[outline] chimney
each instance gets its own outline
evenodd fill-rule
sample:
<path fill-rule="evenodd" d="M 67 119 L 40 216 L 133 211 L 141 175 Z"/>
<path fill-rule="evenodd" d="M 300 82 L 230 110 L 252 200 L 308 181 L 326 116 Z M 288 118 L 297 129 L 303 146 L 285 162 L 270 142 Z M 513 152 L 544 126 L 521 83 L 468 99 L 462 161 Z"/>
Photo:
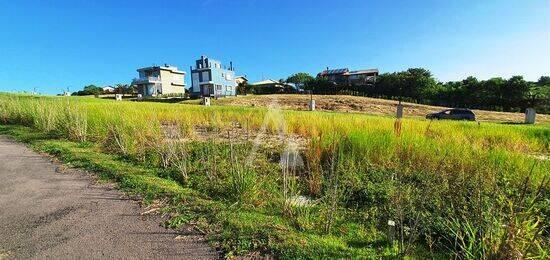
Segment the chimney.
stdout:
<path fill-rule="evenodd" d="M 230 69 L 229 70 L 233 71 L 233 65 L 231 60 L 230 62 Z"/>

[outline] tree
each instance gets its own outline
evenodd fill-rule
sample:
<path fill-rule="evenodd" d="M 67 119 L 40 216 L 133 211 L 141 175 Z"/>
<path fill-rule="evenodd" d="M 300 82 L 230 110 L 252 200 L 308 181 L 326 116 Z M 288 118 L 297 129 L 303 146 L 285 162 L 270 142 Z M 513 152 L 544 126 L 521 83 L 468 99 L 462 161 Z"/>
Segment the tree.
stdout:
<path fill-rule="evenodd" d="M 409 76 L 408 80 L 408 84 L 412 91 L 411 97 L 420 100 L 424 99 L 424 93 L 435 87 L 437 83 L 433 77 L 430 71 L 422 68 L 412 68 L 407 70 Z"/>
<path fill-rule="evenodd" d="M 429 70 L 422 68 L 410 68 L 405 71 L 379 74 L 376 80 L 376 84 L 369 86 L 350 86 L 336 85 L 324 77 L 313 78 L 308 73 L 297 73 L 288 77 L 286 81 L 297 84 L 304 83 L 304 89 L 325 94 L 341 93 L 342 89 L 352 90 L 351 94 L 358 94 L 393 99 L 402 99 L 409 101 L 435 105 L 487 109 L 505 111 L 522 111 L 528 107 L 534 107 L 539 113 L 550 113 L 550 76 L 541 76 L 537 82 L 528 82 L 521 76 L 515 76 L 508 79 L 497 77 L 483 81 L 471 76 L 462 80 L 443 83 L 437 82 Z"/>
<path fill-rule="evenodd" d="M 236 89 L 237 94 L 244 95 L 252 93 L 252 87 L 254 87 L 246 82 L 242 82 L 240 83 L 239 83 Z"/>
<path fill-rule="evenodd" d="M 469 107 L 476 107 L 476 103 L 477 105 L 481 99 L 481 85 L 477 78 L 472 76 L 468 77 L 462 81 L 463 102 L 464 106 Z"/>
<path fill-rule="evenodd" d="M 133 94 L 134 92 L 134 87 L 136 87 L 131 85 L 125 84 L 116 84 L 115 87 L 115 92 L 119 94 Z"/>
<path fill-rule="evenodd" d="M 550 76 L 541 76 L 538 81 L 537 84 L 537 85 L 542 86 L 550 86 Z"/>
<path fill-rule="evenodd" d="M 404 87 L 405 81 L 405 72 L 395 72 L 391 73 L 384 73 L 378 76 L 377 81 L 373 90 L 373 94 L 377 96 L 382 97 L 393 98 L 402 96 L 402 91 Z"/>
<path fill-rule="evenodd" d="M 301 72 L 292 75 L 286 79 L 286 82 L 291 83 L 293 83 L 299 85 L 304 85 L 309 82 L 312 82 L 314 79 L 314 77 L 307 73 Z"/>
<path fill-rule="evenodd" d="M 324 77 L 318 77 L 306 82 L 305 81 L 304 90 L 311 90 L 315 93 L 330 93 L 330 92 L 334 86 L 334 84 Z"/>
<path fill-rule="evenodd" d="M 524 80 L 522 76 L 512 76 L 506 83 L 501 94 L 503 98 L 502 102 L 503 110 L 506 111 L 511 111 L 513 107 L 518 107 L 522 110 L 526 109 L 526 105 L 523 101 L 526 99 L 529 89 L 529 84 Z"/>
<path fill-rule="evenodd" d="M 502 104 L 504 99 L 503 94 L 503 90 L 506 83 L 506 80 L 500 77 L 495 77 L 497 78 L 492 78 L 482 83 L 483 87 L 482 86 L 483 91 L 481 100 L 479 100 L 484 106 L 480 104 L 480 108 L 487 108 L 491 109 L 496 110 L 502 107 Z"/>
<path fill-rule="evenodd" d="M 124 84 L 116 84 L 115 87 L 115 92 L 119 94 L 125 94 L 126 92 L 127 87 L 128 89 L 128 85 Z"/>
<path fill-rule="evenodd" d="M 80 96 L 89 95 L 99 95 L 103 93 L 103 89 L 92 84 L 93 85 L 88 85 L 83 88 L 83 90 L 73 93 L 72 95 Z"/>

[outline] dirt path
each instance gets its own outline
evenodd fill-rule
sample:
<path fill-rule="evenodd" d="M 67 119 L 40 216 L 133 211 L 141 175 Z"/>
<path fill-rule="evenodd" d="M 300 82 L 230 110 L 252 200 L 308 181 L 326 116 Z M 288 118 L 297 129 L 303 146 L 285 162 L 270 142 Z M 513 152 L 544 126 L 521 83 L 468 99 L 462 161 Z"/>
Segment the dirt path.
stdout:
<path fill-rule="evenodd" d="M 160 226 L 162 220 L 159 216 L 141 215 L 142 211 L 137 201 L 131 200 L 111 185 L 105 184 L 95 184 L 92 177 L 83 172 L 75 170 L 62 171 L 46 157 L 31 151 L 23 145 L 10 140 L 0 135 L 0 259 L 22 258 L 85 259 L 210 259 L 220 257 L 217 253 L 205 243 L 202 236 L 193 231 L 182 232 L 166 229 Z"/>

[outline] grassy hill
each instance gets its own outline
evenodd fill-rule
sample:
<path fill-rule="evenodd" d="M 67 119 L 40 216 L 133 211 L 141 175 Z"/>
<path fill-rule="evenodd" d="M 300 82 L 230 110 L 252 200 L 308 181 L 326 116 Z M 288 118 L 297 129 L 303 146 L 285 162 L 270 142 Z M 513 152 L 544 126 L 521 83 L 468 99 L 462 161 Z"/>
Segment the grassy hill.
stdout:
<path fill-rule="evenodd" d="M 397 101 L 391 100 L 352 96 L 342 95 L 314 95 L 317 109 L 321 111 L 351 112 L 358 113 L 364 113 L 374 115 L 380 115 L 395 116 Z M 253 106 L 266 107 L 275 100 L 283 109 L 304 110 L 308 110 L 309 95 L 250 95 L 212 100 L 214 105 Z M 479 110 L 473 110 L 476 114 L 478 121 L 506 122 L 517 123 L 523 122 L 524 118 L 524 113 L 514 113 Z M 426 114 L 441 111 L 444 107 L 433 106 L 403 102 L 405 117 L 420 117 L 424 118 Z M 537 114 L 537 122 L 544 123 L 550 122 L 550 115 Z M 184 103 L 198 103 L 198 100 L 184 101 Z"/>

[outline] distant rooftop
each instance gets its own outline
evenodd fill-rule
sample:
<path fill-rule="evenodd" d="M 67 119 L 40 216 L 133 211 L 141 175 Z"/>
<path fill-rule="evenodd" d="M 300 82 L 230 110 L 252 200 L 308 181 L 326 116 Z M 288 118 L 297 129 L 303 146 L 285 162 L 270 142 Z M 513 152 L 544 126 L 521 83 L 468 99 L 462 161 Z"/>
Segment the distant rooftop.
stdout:
<path fill-rule="evenodd" d="M 251 85 L 258 85 L 275 84 L 281 84 L 279 83 L 281 82 L 270 79 L 266 79 L 268 80 L 265 80 L 257 82 L 252 83 Z"/>
<path fill-rule="evenodd" d="M 152 66 L 141 68 L 136 71 L 140 72 L 138 71 L 158 70 L 166 70 L 170 71 L 174 73 L 182 74 L 186 74 L 185 73 L 184 71 L 179 71 L 177 67 L 167 64 L 163 65 L 165 66 Z"/>
<path fill-rule="evenodd" d="M 343 74 L 349 72 L 349 69 L 347 68 L 342 68 L 340 69 L 323 70 L 325 71 L 321 72 L 321 75 L 326 75 L 339 74 Z"/>
<path fill-rule="evenodd" d="M 325 70 L 320 73 L 321 76 L 334 75 L 348 75 L 367 74 L 375 73 L 377 74 L 379 72 L 378 69 L 367 69 L 351 71 L 347 68 L 340 68 L 342 69 L 337 69 Z"/>
<path fill-rule="evenodd" d="M 350 71 L 349 73 L 350 75 L 359 74 L 373 73 L 377 73 L 379 72 L 378 69 L 364 69 L 366 70 L 362 70 Z"/>

